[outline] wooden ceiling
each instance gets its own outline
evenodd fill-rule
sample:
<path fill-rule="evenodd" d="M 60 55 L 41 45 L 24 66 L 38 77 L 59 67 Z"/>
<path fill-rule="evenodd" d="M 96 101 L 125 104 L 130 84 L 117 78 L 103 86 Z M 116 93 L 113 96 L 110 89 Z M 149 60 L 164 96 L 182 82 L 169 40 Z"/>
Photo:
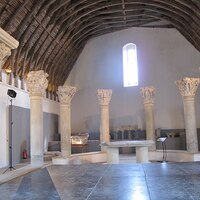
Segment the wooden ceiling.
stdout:
<path fill-rule="evenodd" d="M 200 50 L 200 0 L 0 0 L 0 27 L 6 31 L 19 41 L 19 47 L 15 50 L 13 50 L 11 55 L 7 60 L 3 68 L 12 68 L 13 73 L 21 78 L 25 77 L 29 71 L 42 69 L 49 74 L 49 83 L 55 86 L 63 85 L 80 53 L 89 39 L 104 34 L 132 27 L 176 28 L 194 47 Z"/>

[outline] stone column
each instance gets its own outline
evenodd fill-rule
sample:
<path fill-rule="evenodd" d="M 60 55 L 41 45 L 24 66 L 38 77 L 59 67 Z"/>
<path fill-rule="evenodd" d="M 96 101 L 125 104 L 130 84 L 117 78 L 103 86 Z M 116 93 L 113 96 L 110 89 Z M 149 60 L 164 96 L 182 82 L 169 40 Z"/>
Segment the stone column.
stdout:
<path fill-rule="evenodd" d="M 109 105 L 111 98 L 112 94 L 112 90 L 108 89 L 98 89 L 97 91 L 97 95 L 99 102 L 101 110 L 101 116 L 100 133 L 100 142 L 110 142 L 110 138 L 109 123 Z"/>
<path fill-rule="evenodd" d="M 197 88 L 199 84 L 199 78 L 189 78 L 187 77 L 177 81 L 174 83 L 177 85 L 182 96 L 184 108 L 184 115 L 185 123 L 186 135 L 187 151 L 191 152 L 189 153 L 194 153 L 198 152 L 197 132 L 196 122 L 195 109 L 195 95 Z"/>
<path fill-rule="evenodd" d="M 47 77 L 48 75 L 42 70 L 38 70 L 40 71 L 32 71 L 28 73 L 27 78 L 27 87 L 29 91 L 30 99 L 30 136 L 31 156 L 31 165 L 42 165 L 43 163 L 44 146 L 43 125 L 43 99 L 48 83 Z"/>
<path fill-rule="evenodd" d="M 58 93 L 60 104 L 60 123 L 61 141 L 61 153 L 62 157 L 66 158 L 70 156 L 71 154 L 71 101 L 73 97 L 76 92 L 76 88 L 74 87 L 69 86 L 65 85 L 67 86 L 60 86 L 59 85 L 57 95 Z"/>
<path fill-rule="evenodd" d="M 16 40 L 10 35 L 2 29 L 0 27 L 0 81 L 2 81 L 2 68 L 6 60 L 11 54 L 11 49 L 14 49 L 18 47 L 19 43 L 17 40 Z"/>
<path fill-rule="evenodd" d="M 147 140 L 151 140 L 155 141 L 155 127 L 154 112 L 154 108 L 153 110 L 154 105 L 155 89 L 155 88 L 151 86 L 152 87 L 142 87 L 140 90 L 142 97 L 143 97 L 145 113 L 146 129 L 146 138 Z M 152 149 L 153 151 L 153 148 Z"/>

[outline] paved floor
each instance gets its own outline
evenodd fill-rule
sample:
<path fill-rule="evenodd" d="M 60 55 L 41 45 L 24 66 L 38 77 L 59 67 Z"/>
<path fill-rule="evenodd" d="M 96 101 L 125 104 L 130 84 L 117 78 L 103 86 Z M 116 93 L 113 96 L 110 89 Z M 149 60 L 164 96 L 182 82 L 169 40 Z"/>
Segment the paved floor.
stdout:
<path fill-rule="evenodd" d="M 0 184 L 0 199 L 5 200 L 13 199 L 16 200 L 25 200 L 29 199 L 36 200 L 87 200 L 200 200 L 200 162 L 193 162 L 191 163 L 169 163 L 163 164 L 159 163 L 141 164 L 120 164 L 116 165 L 100 164 L 88 164 L 76 165 L 58 166 L 52 165 L 42 169 L 33 172 L 4 184 Z"/>
<path fill-rule="evenodd" d="M 13 179 L 18 177 L 23 176 L 29 173 L 42 168 L 45 167 L 46 167 L 52 164 L 53 163 L 49 161 L 45 161 L 43 166 L 33 166 L 29 163 L 31 162 L 21 163 L 13 166 L 13 168 L 9 167 L 8 169 L 8 167 L 0 168 L 0 184 L 7 182 Z"/>

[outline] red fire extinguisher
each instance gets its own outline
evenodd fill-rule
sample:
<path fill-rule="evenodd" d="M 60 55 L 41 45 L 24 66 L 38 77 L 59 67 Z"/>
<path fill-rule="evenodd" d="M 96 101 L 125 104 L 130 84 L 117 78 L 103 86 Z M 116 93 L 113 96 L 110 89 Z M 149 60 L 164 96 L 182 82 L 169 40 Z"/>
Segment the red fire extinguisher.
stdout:
<path fill-rule="evenodd" d="M 23 153 L 23 159 L 27 159 L 28 157 L 27 150 L 24 150 Z"/>

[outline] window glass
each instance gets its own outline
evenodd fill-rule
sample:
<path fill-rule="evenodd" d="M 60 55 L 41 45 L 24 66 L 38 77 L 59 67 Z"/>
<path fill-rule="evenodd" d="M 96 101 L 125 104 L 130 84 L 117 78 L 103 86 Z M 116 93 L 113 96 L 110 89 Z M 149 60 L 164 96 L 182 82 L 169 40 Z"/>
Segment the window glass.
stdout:
<path fill-rule="evenodd" d="M 123 75 L 124 87 L 137 86 L 138 86 L 138 73 L 137 58 L 137 54 L 136 45 L 132 43 L 127 43 L 123 48 Z"/>

